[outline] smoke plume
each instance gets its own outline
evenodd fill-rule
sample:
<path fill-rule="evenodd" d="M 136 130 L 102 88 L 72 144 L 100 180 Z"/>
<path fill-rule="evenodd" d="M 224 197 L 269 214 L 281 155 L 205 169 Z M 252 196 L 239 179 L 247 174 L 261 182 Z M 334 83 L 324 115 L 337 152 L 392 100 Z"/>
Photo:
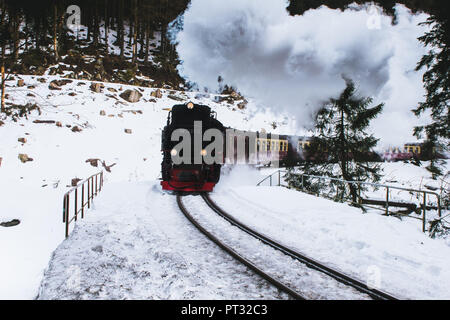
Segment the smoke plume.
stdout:
<path fill-rule="evenodd" d="M 376 134 L 392 138 L 392 134 L 385 135 L 385 124 L 392 123 L 391 114 L 404 115 L 408 120 L 397 134 L 399 141 L 411 136 L 414 119 L 411 110 L 423 94 L 421 75 L 412 70 L 424 51 L 416 39 L 424 30 L 416 24 L 426 19 L 426 15 L 412 15 L 404 6 L 397 6 L 398 24 L 392 25 L 392 18 L 380 14 L 381 10 L 376 10 L 354 6 L 343 11 L 330 9 L 323 6 L 318 9 L 305 12 L 302 16 L 289 16 L 286 1 L 262 0 L 231 0 L 225 1 L 193 0 L 182 18 L 183 26 L 174 38 L 182 64 L 179 72 L 188 80 L 213 91 L 218 89 L 218 77 L 222 76 L 224 83 L 235 87 L 242 93 L 277 111 L 287 111 L 295 116 L 299 126 L 311 125 L 311 116 L 329 97 L 336 97 L 345 87 L 344 76 L 352 79 L 357 83 L 360 95 L 375 97 L 375 101 L 386 102 L 383 121 L 375 123 L 373 128 Z M 402 101 L 403 96 L 407 101 Z"/>

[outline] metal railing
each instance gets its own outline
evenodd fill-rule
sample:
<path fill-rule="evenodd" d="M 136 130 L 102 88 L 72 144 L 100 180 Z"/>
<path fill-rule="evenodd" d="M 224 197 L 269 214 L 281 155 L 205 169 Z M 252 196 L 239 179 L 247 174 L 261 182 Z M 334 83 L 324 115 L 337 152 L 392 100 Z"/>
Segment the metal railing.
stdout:
<path fill-rule="evenodd" d="M 69 235 L 69 226 L 72 221 L 77 221 L 79 215 L 81 212 L 81 218 L 84 218 L 85 207 L 90 208 L 91 206 L 92 200 L 101 190 L 103 186 L 103 171 L 98 173 L 91 176 L 85 180 L 79 183 L 73 188 L 64 194 L 63 203 L 63 223 L 65 223 L 65 237 L 67 238 Z M 73 214 L 71 217 L 70 210 L 73 206 Z"/>
<path fill-rule="evenodd" d="M 375 189 L 384 188 L 386 189 L 386 194 L 384 202 L 384 210 L 386 215 L 390 215 L 389 209 L 390 203 L 390 190 L 399 190 L 422 195 L 422 202 L 419 207 L 422 212 L 422 216 L 418 219 L 422 220 L 422 231 L 426 232 L 426 209 L 437 209 L 439 218 L 441 215 L 441 200 L 439 194 L 431 191 L 399 187 L 375 183 L 359 181 L 352 181 L 324 176 L 309 175 L 300 173 L 296 173 L 294 174 L 301 178 L 301 191 L 305 192 L 304 177 L 322 180 L 335 181 L 345 184 L 353 184 L 358 186 L 358 200 L 357 204 L 362 206 L 361 185 L 373 186 Z M 266 177 L 256 185 L 259 186 L 268 179 L 271 187 L 275 180 L 277 186 L 284 186 L 290 188 L 290 184 L 283 184 L 281 177 L 281 173 L 286 173 L 286 170 L 277 170 L 277 171 Z M 428 205 L 427 207 L 427 195 L 436 197 L 437 203 L 435 207 Z M 318 196 L 320 196 L 320 192 L 318 191 L 314 193 Z M 348 202 L 354 203 L 352 200 Z M 372 208 L 374 207 L 366 206 Z"/>

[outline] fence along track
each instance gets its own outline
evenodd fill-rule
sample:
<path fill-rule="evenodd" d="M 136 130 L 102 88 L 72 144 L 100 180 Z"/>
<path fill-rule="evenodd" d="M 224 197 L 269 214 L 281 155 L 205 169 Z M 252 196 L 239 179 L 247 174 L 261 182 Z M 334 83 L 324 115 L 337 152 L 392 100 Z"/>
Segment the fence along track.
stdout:
<path fill-rule="evenodd" d="M 368 295 L 374 299 L 379 300 L 398 300 L 394 296 L 374 288 L 369 288 L 366 284 L 343 273 L 326 266 L 321 263 L 310 258 L 302 254 L 282 245 L 266 236 L 261 234 L 245 225 L 234 218 L 221 209 L 207 194 L 203 194 L 202 196 L 204 200 L 211 209 L 233 225 L 237 227 L 266 244 L 303 263 L 310 268 L 321 272 L 344 284 L 352 287 L 359 291 Z"/>
<path fill-rule="evenodd" d="M 246 259 L 240 255 L 235 251 L 228 246 L 223 243 L 199 224 L 189 213 L 182 202 L 182 196 L 177 195 L 177 203 L 180 209 L 187 219 L 202 233 L 206 236 L 223 250 L 229 254 L 235 259 L 243 264 L 276 287 L 280 290 L 288 294 L 293 298 L 299 300 L 305 300 L 306 298 L 301 295 L 294 290 L 285 285 L 272 277 L 260 269 L 250 261 Z"/>

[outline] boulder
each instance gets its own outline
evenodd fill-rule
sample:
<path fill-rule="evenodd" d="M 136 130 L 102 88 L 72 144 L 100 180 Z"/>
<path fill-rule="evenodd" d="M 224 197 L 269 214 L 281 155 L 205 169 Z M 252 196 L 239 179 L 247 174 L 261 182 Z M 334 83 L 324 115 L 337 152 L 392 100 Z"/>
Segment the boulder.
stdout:
<path fill-rule="evenodd" d="M 105 116 L 106 114 L 107 113 L 103 110 L 101 110 L 100 113 L 101 116 Z"/>
<path fill-rule="evenodd" d="M 142 96 L 142 95 L 139 91 L 135 90 L 129 90 L 129 89 L 120 94 L 120 96 L 121 98 L 129 102 L 134 103 L 138 102 Z"/>
<path fill-rule="evenodd" d="M 124 132 L 128 134 L 131 134 L 132 132 L 132 130 L 130 129 L 124 129 Z"/>
<path fill-rule="evenodd" d="M 101 93 L 104 86 L 102 83 L 92 83 L 90 87 L 90 88 L 92 91 L 97 93 Z"/>
<path fill-rule="evenodd" d="M 62 123 L 59 121 L 57 121 L 56 124 L 57 127 L 62 127 Z"/>
<path fill-rule="evenodd" d="M 21 137 L 23 138 L 18 138 L 18 142 L 25 143 L 27 142 L 26 138 Z"/>
<path fill-rule="evenodd" d="M 19 79 L 17 82 L 17 86 L 20 87 L 24 86 L 25 84 L 23 79 Z"/>
<path fill-rule="evenodd" d="M 160 89 L 158 89 L 154 91 L 151 93 L 152 98 L 153 97 L 158 98 L 162 98 L 162 93 Z"/>
<path fill-rule="evenodd" d="M 88 159 L 84 162 L 91 164 L 90 165 L 94 167 L 98 167 L 98 161 L 100 161 L 100 159 Z"/>
<path fill-rule="evenodd" d="M 73 126 L 71 130 L 73 132 L 80 132 L 83 130 L 77 126 Z"/>
<path fill-rule="evenodd" d="M 18 156 L 19 160 L 23 163 L 25 163 L 29 161 L 33 161 L 33 159 L 27 156 L 29 155 L 26 154 L 19 154 Z"/>
<path fill-rule="evenodd" d="M 51 83 L 50 81 L 49 88 L 51 90 L 61 90 L 61 89 L 53 80 Z"/>

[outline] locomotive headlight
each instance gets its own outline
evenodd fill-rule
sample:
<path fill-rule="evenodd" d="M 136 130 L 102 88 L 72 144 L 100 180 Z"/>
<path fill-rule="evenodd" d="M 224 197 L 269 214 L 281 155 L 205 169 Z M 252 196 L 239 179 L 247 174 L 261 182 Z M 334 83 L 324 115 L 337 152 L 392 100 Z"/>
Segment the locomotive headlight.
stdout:
<path fill-rule="evenodd" d="M 177 154 L 177 150 L 173 149 L 172 149 L 170 153 L 172 156 L 176 156 Z"/>
<path fill-rule="evenodd" d="M 187 105 L 188 110 L 189 109 L 193 109 L 194 108 L 194 104 L 191 102 L 190 101 Z"/>
<path fill-rule="evenodd" d="M 201 150 L 201 155 L 204 156 L 208 155 L 207 154 L 207 151 L 204 149 Z"/>

